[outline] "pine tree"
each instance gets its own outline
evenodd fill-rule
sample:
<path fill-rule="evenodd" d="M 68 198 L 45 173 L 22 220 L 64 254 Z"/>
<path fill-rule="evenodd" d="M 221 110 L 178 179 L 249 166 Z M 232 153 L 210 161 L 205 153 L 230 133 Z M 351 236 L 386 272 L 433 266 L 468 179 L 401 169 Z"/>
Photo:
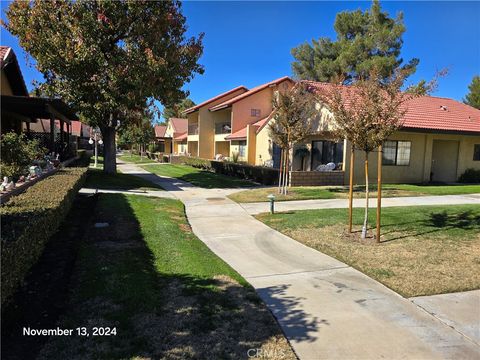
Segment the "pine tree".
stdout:
<path fill-rule="evenodd" d="M 401 47 L 403 43 L 402 36 L 405 31 L 402 12 L 394 19 L 390 18 L 388 14 L 382 11 L 378 0 L 374 0 L 370 10 L 363 12 L 359 10 L 342 12 L 337 14 L 334 26 L 338 38 L 334 41 L 324 37 L 317 40 L 312 40 L 311 44 L 305 43 L 291 50 L 292 55 L 297 60 L 292 63 L 293 73 L 300 79 L 328 82 L 337 82 L 340 77 L 347 85 L 357 78 L 366 78 L 374 67 L 384 79 L 392 75 L 399 66 L 409 74 L 414 73 L 419 60 L 415 58 L 402 66 L 403 60 L 400 56 Z"/>
<path fill-rule="evenodd" d="M 477 109 L 480 109 L 480 75 L 479 77 L 478 75 L 473 77 L 472 81 L 468 88 L 469 88 L 469 92 L 465 97 L 463 101 L 464 101 L 464 103 L 469 105 Z"/>

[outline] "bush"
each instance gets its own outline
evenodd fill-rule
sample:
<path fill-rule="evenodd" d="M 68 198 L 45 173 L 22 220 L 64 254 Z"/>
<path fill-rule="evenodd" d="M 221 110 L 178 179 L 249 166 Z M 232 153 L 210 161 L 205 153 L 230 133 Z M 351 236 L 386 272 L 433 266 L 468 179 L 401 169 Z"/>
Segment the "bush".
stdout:
<path fill-rule="evenodd" d="M 157 152 L 159 149 L 158 145 L 153 143 L 152 143 L 148 145 L 148 152 L 153 153 Z"/>
<path fill-rule="evenodd" d="M 459 178 L 459 182 L 464 183 L 480 183 L 480 170 L 476 170 L 472 168 L 468 168 Z"/>
<path fill-rule="evenodd" d="M 272 185 L 278 183 L 279 170 L 277 169 L 259 166 L 255 166 L 244 164 L 211 160 L 185 156 L 179 157 L 180 162 L 195 167 L 221 174 L 238 177 L 244 179 L 251 180 L 266 185 Z"/>
<path fill-rule="evenodd" d="M 1 160 L 0 165 L 0 175 L 3 180 L 4 175 L 15 181 L 22 175 L 28 175 L 28 168 L 34 160 L 38 159 L 45 155 L 47 150 L 42 148 L 37 140 L 28 140 L 24 134 L 17 134 L 13 132 L 10 132 L 2 135 L 0 145 Z"/>
<path fill-rule="evenodd" d="M 20 285 L 31 267 L 37 262 L 48 240 L 58 229 L 61 223 L 66 216 L 78 191 L 85 181 L 87 168 L 65 168 L 33 185 L 20 195 L 13 197 L 0 208 L 1 222 L 1 260 L 2 264 L 1 271 L 1 305 L 7 303 Z"/>

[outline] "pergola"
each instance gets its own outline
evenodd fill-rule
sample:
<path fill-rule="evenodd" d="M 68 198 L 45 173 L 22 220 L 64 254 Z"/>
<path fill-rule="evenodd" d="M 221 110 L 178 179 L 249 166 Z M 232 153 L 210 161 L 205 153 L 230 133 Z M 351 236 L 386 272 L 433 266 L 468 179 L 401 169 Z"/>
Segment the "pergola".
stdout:
<path fill-rule="evenodd" d="M 50 151 L 55 151 L 55 133 L 54 129 L 56 120 L 60 120 L 60 141 L 68 143 L 68 151 L 70 148 L 71 120 L 78 120 L 78 117 L 72 109 L 60 99 L 54 99 L 35 97 L 1 95 L 1 113 L 2 119 L 10 119 L 16 122 L 25 122 L 26 126 L 27 134 L 30 133 L 30 123 L 34 123 L 41 119 L 50 119 Z M 67 127 L 66 135 L 64 129 L 64 123 Z"/>

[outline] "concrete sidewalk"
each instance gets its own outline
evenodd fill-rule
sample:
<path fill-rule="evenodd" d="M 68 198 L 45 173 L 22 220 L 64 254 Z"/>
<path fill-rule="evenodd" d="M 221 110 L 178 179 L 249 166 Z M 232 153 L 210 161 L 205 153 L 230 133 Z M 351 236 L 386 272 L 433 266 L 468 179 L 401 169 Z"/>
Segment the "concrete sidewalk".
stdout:
<path fill-rule="evenodd" d="M 413 297 L 409 299 L 417 305 L 440 320 L 463 334 L 474 342 L 480 345 L 480 290 L 426 296 Z"/>
<path fill-rule="evenodd" d="M 258 221 L 248 214 L 243 207 L 225 197 L 236 189 L 201 189 L 179 180 L 155 176 L 134 165 L 119 165 L 122 172 L 136 175 L 158 183 L 185 204 L 187 216 L 194 232 L 211 249 L 250 282 L 275 316 L 300 359 L 475 359 L 480 357 L 480 346 L 414 304 L 372 279 L 339 261 L 301 244 Z"/>
<path fill-rule="evenodd" d="M 454 195 L 432 196 L 382 198 L 382 207 L 408 206 L 427 205 L 446 205 L 469 204 L 480 204 L 480 194 L 468 194 L 464 195 Z M 317 200 L 281 201 L 275 203 L 275 211 L 290 211 L 315 209 L 336 208 L 348 208 L 348 199 L 319 199 Z M 239 203 L 249 214 L 253 215 L 269 211 L 269 202 L 257 202 L 253 203 Z M 362 207 L 366 204 L 364 199 L 354 199 L 353 204 L 354 207 Z M 371 198 L 368 205 L 372 208 L 376 208 L 377 198 Z"/>
<path fill-rule="evenodd" d="M 107 189 L 87 188 L 81 188 L 79 191 L 80 194 L 93 194 L 97 193 L 120 194 L 135 195 L 146 196 L 150 196 L 157 197 L 174 199 L 175 197 L 169 192 L 164 191 L 160 190 L 159 191 L 149 190 L 111 190 Z"/>

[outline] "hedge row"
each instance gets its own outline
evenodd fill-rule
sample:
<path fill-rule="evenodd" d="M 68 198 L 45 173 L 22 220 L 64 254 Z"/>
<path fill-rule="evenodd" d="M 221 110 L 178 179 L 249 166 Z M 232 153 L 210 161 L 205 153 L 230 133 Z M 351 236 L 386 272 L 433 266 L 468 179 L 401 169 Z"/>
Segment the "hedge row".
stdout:
<path fill-rule="evenodd" d="M 266 185 L 273 185 L 278 183 L 279 170 L 272 168 L 260 166 L 255 166 L 244 164 L 229 162 L 204 159 L 194 157 L 180 156 L 180 162 L 188 165 L 221 174 L 238 177 L 244 179 L 251 180 Z"/>
<path fill-rule="evenodd" d="M 60 170 L 46 179 L 40 181 L 29 188 L 23 193 L 14 197 L 0 208 L 1 224 L 1 259 L 2 263 L 1 272 L 1 305 L 7 303 L 23 281 L 28 271 L 38 260 L 48 239 L 56 232 L 67 214 L 78 191 L 83 184 L 86 177 L 87 168 L 67 168 Z"/>

